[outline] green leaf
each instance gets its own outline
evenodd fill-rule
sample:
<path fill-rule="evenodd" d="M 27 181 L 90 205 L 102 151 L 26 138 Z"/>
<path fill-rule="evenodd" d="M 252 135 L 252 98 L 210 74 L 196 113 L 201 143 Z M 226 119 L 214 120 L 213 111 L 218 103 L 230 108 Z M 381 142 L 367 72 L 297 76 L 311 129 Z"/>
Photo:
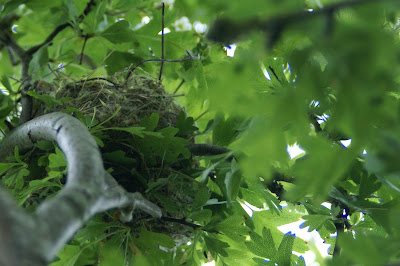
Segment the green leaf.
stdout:
<path fill-rule="evenodd" d="M 108 51 L 109 56 L 105 59 L 105 62 L 108 75 L 114 75 L 114 74 L 131 65 L 134 66 L 144 59 L 136 55 L 130 53 L 117 51 L 110 51 L 112 50 Z"/>
<path fill-rule="evenodd" d="M 159 245 L 165 248 L 173 248 L 175 247 L 175 243 L 172 237 L 169 236 L 161 233 L 157 233 L 145 230 L 142 230 L 141 233 L 141 238 L 150 240 L 153 243 L 157 245 Z"/>
<path fill-rule="evenodd" d="M 150 183 L 147 190 L 146 189 L 146 193 L 147 193 L 152 190 L 156 188 L 164 185 L 169 183 L 170 181 L 170 179 L 168 178 L 159 178 L 154 182 Z"/>
<path fill-rule="evenodd" d="M 0 82 L 1 80 L 1 82 L 9 92 L 12 92 L 13 90 L 8 78 L 7 75 L 2 75 L 1 78 Z"/>
<path fill-rule="evenodd" d="M 264 188 L 262 187 L 266 186 L 260 182 L 256 182 L 258 183 L 254 183 L 250 184 L 248 188 L 240 188 L 240 191 L 243 196 L 243 199 L 251 204 L 251 205 L 255 206 L 262 209 L 265 202 L 271 210 L 273 211 L 278 215 L 282 214 L 281 213 L 281 208 L 280 203 L 276 196 L 271 193 L 271 192 Z"/>
<path fill-rule="evenodd" d="M 77 238 L 82 238 L 82 242 L 88 241 L 92 241 L 97 239 L 101 236 L 105 234 L 109 228 L 109 224 L 103 221 L 101 215 L 97 215 L 91 219 L 86 223 L 85 227 L 79 230 L 76 235 Z"/>
<path fill-rule="evenodd" d="M 222 118 L 223 119 L 218 119 L 219 123 L 214 127 L 212 138 L 213 136 L 213 144 L 225 147 L 235 140 L 239 133 L 237 129 L 241 122 L 241 120 L 236 117 L 230 117 L 226 120 Z"/>
<path fill-rule="evenodd" d="M 23 163 L 20 158 L 19 153 L 19 149 L 17 145 L 14 147 L 14 157 L 17 162 L 23 164 Z"/>
<path fill-rule="evenodd" d="M 124 128 L 116 127 L 110 127 L 102 130 L 118 130 L 127 132 L 142 138 L 146 135 L 154 137 L 161 138 L 163 137 L 163 135 L 157 132 L 147 131 L 145 131 L 145 127 L 128 127 Z"/>
<path fill-rule="evenodd" d="M 15 166 L 21 166 L 21 164 L 19 163 L 0 163 L 0 175 L 1 175 L 7 171 L 8 170 Z"/>
<path fill-rule="evenodd" d="M 32 60 L 30 61 L 29 68 L 29 73 L 36 74 L 41 70 L 42 66 L 43 66 L 48 63 L 49 59 L 48 50 L 47 46 L 43 46 L 34 54 Z"/>
<path fill-rule="evenodd" d="M 276 250 L 274 241 L 273 241 L 271 233 L 269 229 L 263 228 L 262 232 L 263 236 L 262 237 L 254 232 L 250 232 L 251 242 L 246 242 L 246 245 L 251 252 L 256 255 L 265 258 L 269 259 L 272 262 L 276 260 L 277 254 L 277 250 Z"/>
<path fill-rule="evenodd" d="M 149 116 L 146 116 L 142 118 L 140 122 L 140 126 L 145 128 L 148 131 L 154 131 L 157 126 L 159 121 L 159 117 L 158 113 L 153 113 Z"/>
<path fill-rule="evenodd" d="M 225 183 L 227 194 L 228 203 L 230 203 L 236 199 L 239 191 L 242 174 L 238 167 L 236 160 L 232 160 L 231 163 L 231 171 L 227 172 L 226 174 L 224 183 Z"/>
<path fill-rule="evenodd" d="M 365 174 L 361 176 L 361 181 L 359 189 L 359 195 L 361 198 L 365 198 L 370 196 L 372 193 L 376 191 L 381 187 L 382 183 L 373 175 L 367 175 Z"/>
<path fill-rule="evenodd" d="M 113 24 L 102 32 L 100 35 L 108 40 L 113 43 L 117 43 L 132 42 L 135 40 L 133 30 L 132 32 L 129 28 L 129 22 L 125 20 L 120 20 Z"/>
<path fill-rule="evenodd" d="M 49 157 L 49 167 L 52 169 L 56 169 L 62 167 L 66 167 L 67 163 L 64 155 L 60 149 L 56 148 L 55 153 L 50 154 Z"/>
<path fill-rule="evenodd" d="M 249 232 L 250 229 L 244 224 L 244 217 L 240 215 L 234 215 L 236 216 L 231 216 L 215 226 L 215 229 L 220 232 L 224 234 L 231 239 L 235 241 L 240 242 L 244 241 Z"/>
<path fill-rule="evenodd" d="M 188 218 L 198 222 L 203 222 L 208 223 L 210 220 L 212 216 L 212 211 L 208 209 L 204 209 L 202 210 L 196 211 L 190 214 Z"/>
<path fill-rule="evenodd" d="M 117 265 L 122 265 L 126 264 L 124 257 L 124 253 L 123 252 L 119 246 L 109 246 L 107 245 L 100 249 L 101 259 L 102 257 L 101 261 L 98 265 L 102 266 Z M 94 262 L 97 263 L 97 261 Z"/>
<path fill-rule="evenodd" d="M 211 236 L 203 236 L 204 239 L 208 249 L 211 253 L 215 253 L 219 254 L 224 257 L 227 257 L 228 255 L 227 251 L 224 249 L 226 249 L 230 246 L 229 244 L 225 242 L 220 240 L 216 237 L 211 234 L 209 235 Z"/>
<path fill-rule="evenodd" d="M 192 210 L 195 211 L 199 209 L 205 205 L 210 198 L 210 193 L 207 187 L 204 187 L 198 191 L 195 196 L 195 199 L 192 205 Z"/>
<path fill-rule="evenodd" d="M 46 94 L 40 94 L 34 91 L 29 91 L 28 94 L 29 95 L 43 102 L 43 103 L 51 108 L 57 105 L 62 105 L 63 103 L 68 101 L 72 99 L 73 98 L 65 98 L 57 99 L 54 97 L 50 95 Z"/>
<path fill-rule="evenodd" d="M 74 266 L 80 255 L 82 250 L 81 250 L 80 246 L 74 245 L 65 245 L 57 255 L 60 260 L 56 262 L 51 263 L 50 266 Z"/>
<path fill-rule="evenodd" d="M 130 165 L 134 164 L 136 161 L 135 159 L 128 157 L 126 157 L 126 153 L 125 152 L 121 150 L 117 150 L 109 153 L 103 153 L 103 158 L 106 160 L 111 161 L 115 163 L 119 163 L 123 164 Z"/>
<path fill-rule="evenodd" d="M 168 162 L 173 162 L 177 161 L 179 155 L 182 154 L 184 158 L 190 158 L 190 153 L 186 146 L 190 143 L 186 139 L 179 137 L 174 137 L 179 130 L 173 127 L 168 127 L 162 129 L 157 132 L 157 134 L 162 134 L 163 138 L 156 137 L 148 135 L 142 142 L 143 146 L 151 147 L 154 152 L 164 160 Z"/>
<path fill-rule="evenodd" d="M 321 228 L 326 221 L 331 219 L 331 217 L 330 216 L 320 215 L 306 215 L 302 217 L 305 221 L 300 226 L 300 228 L 304 228 L 308 226 L 310 226 L 309 227 L 308 231 L 310 232 L 317 229 Z"/>
<path fill-rule="evenodd" d="M 190 132 L 192 132 L 197 130 L 199 129 L 195 126 L 194 125 L 194 119 L 191 117 L 186 117 L 186 116 L 185 112 L 181 111 L 178 116 L 176 120 L 176 126 L 179 130 L 178 134 L 182 136 Z"/>
<path fill-rule="evenodd" d="M 47 141 L 41 140 L 39 141 L 34 144 L 35 146 L 36 147 L 40 149 L 40 150 L 47 151 L 54 149 L 54 143 L 50 141 Z"/>
<path fill-rule="evenodd" d="M 290 265 L 291 263 L 292 248 L 294 243 L 295 237 L 290 232 L 286 234 L 285 234 L 278 248 L 278 255 L 277 262 L 278 260 L 278 265 Z"/>
<path fill-rule="evenodd" d="M 16 176 L 15 189 L 22 189 L 24 185 L 25 182 L 24 177 L 29 176 L 30 172 L 30 171 L 24 168 L 22 168 L 17 174 Z"/>

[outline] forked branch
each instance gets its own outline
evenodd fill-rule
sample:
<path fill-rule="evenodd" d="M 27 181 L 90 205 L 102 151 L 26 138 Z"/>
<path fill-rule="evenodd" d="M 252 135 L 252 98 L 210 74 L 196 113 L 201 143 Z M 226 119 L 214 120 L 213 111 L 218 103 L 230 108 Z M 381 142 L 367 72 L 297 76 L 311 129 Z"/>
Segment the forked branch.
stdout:
<path fill-rule="evenodd" d="M 46 265 L 52 261 L 60 249 L 90 217 L 97 213 L 103 212 L 113 208 L 119 208 L 121 212 L 120 220 L 124 222 L 131 220 L 133 210 L 137 208 L 159 218 L 162 214 L 158 207 L 145 199 L 138 193 L 129 193 L 123 189 L 103 167 L 101 155 L 96 142 L 87 129 L 80 121 L 73 117 L 63 113 L 52 113 L 34 119 L 19 127 L 0 143 L 0 158 L 5 158 L 13 153 L 14 147 L 18 146 L 21 151 L 31 148 L 36 141 L 42 140 L 55 141 L 64 153 L 68 164 L 68 177 L 64 188 L 54 197 L 40 204 L 35 213 L 29 214 L 17 206 L 10 196 L 4 189 L 0 188 L 0 240 L 0 265 Z"/>

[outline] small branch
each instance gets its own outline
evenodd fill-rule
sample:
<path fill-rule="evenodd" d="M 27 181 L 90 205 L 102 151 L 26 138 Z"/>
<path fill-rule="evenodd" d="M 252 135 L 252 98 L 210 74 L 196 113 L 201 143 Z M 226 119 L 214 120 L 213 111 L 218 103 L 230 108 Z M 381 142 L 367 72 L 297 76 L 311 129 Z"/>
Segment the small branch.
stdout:
<path fill-rule="evenodd" d="M 7 47 L 7 53 L 10 59 L 11 64 L 14 66 L 18 65 L 19 63 L 15 58 L 13 52 L 13 50 L 9 47 Z"/>
<path fill-rule="evenodd" d="M 310 114 L 310 118 L 311 122 L 315 129 L 315 133 L 316 131 L 317 133 L 322 131 L 321 125 L 318 122 L 318 117 L 316 115 L 312 114 Z"/>
<path fill-rule="evenodd" d="M 344 233 L 345 225 L 343 221 L 343 219 L 344 219 L 348 220 L 344 217 L 343 216 L 343 208 L 339 213 L 336 218 L 339 218 L 341 221 L 335 223 L 335 226 L 337 231 L 337 235 L 334 249 L 333 254 L 333 259 L 341 255 L 340 254 L 341 250 L 338 244 L 339 237 Z"/>
<path fill-rule="evenodd" d="M 162 4 L 162 22 L 161 39 L 161 61 L 162 59 L 160 66 L 159 81 L 161 81 L 162 74 L 164 61 L 164 19 L 165 5 L 163 1 Z"/>
<path fill-rule="evenodd" d="M 148 62 L 174 62 L 172 63 L 179 62 L 183 62 L 191 60 L 198 60 L 200 59 L 200 55 L 194 56 L 188 51 L 187 50 L 188 57 L 181 59 L 176 60 L 160 59 L 149 59 L 140 61 L 140 62 L 133 67 L 131 67 L 127 70 L 128 72 L 128 73 L 125 79 L 126 79 L 125 83 L 127 82 L 130 76 L 134 71 L 137 68 L 142 64 Z"/>
<path fill-rule="evenodd" d="M 174 94 L 178 93 L 177 92 L 185 82 L 185 81 L 183 78 L 182 80 L 178 86 L 173 93 Z"/>
<path fill-rule="evenodd" d="M 270 69 L 272 73 L 278 81 L 278 82 L 282 83 L 281 82 L 279 78 L 272 67 L 270 65 L 269 67 L 269 71 Z"/>
<path fill-rule="evenodd" d="M 206 144 L 191 144 L 186 146 L 191 153 L 196 156 L 209 156 L 222 154 L 231 152 L 232 151 L 227 148 L 221 147 L 216 145 Z"/>
<path fill-rule="evenodd" d="M 70 22 L 68 22 L 61 25 L 60 25 L 55 29 L 53 31 L 42 43 L 35 46 L 27 50 L 27 54 L 31 56 L 41 48 L 49 43 L 62 31 L 66 28 L 72 26 Z M 92 9 L 92 7 L 96 5 L 96 4 L 94 0 L 90 0 L 85 8 L 83 14 L 79 15 L 78 23 L 82 22 L 83 19 L 89 14 Z"/>
<path fill-rule="evenodd" d="M 168 171 L 171 173 L 174 173 L 191 182 L 193 182 L 203 187 L 207 187 L 206 185 L 198 181 L 192 177 L 185 174 L 179 171 L 175 170 L 171 168 L 168 168 L 163 170 Z"/>
<path fill-rule="evenodd" d="M 202 226 L 185 221 L 185 218 L 179 219 L 168 217 L 164 217 L 166 216 L 162 217 L 161 216 L 161 220 L 169 222 L 179 223 L 180 224 L 191 227 L 194 229 L 201 228 Z"/>
<path fill-rule="evenodd" d="M 82 22 L 82 21 L 91 11 L 93 6 L 97 5 L 96 4 L 95 0 L 90 0 L 86 6 L 83 12 L 84 13 L 79 16 L 79 21 L 77 22 Z"/>
<path fill-rule="evenodd" d="M 31 48 L 27 50 L 27 54 L 31 55 L 31 56 L 35 53 L 42 47 L 50 43 L 60 32 L 66 28 L 71 26 L 72 25 L 68 22 L 58 26 L 42 43 L 32 47 Z"/>
<path fill-rule="evenodd" d="M 117 16 L 121 15 L 137 10 L 142 12 L 146 12 L 143 8 L 139 8 L 135 7 L 136 8 L 133 8 L 126 10 L 119 11 L 115 12 L 105 11 L 105 14 L 109 16 Z"/>
<path fill-rule="evenodd" d="M 117 87 L 120 85 L 118 84 L 113 81 L 109 79 L 100 77 L 95 77 L 97 78 L 92 78 L 76 81 L 77 82 L 68 83 L 67 86 L 71 84 L 82 83 L 89 81 L 100 80 L 106 81 L 110 83 L 111 84 L 112 84 Z"/>
<path fill-rule="evenodd" d="M 9 34 L 4 34 L 6 35 L 0 36 L 0 41 L 4 43 L 7 46 L 12 49 L 12 50 L 19 58 L 22 64 L 21 79 L 21 80 L 25 81 L 28 77 L 28 74 L 29 64 L 32 57 L 28 54 L 25 51 L 21 46 L 19 46 L 15 39 Z"/>
<path fill-rule="evenodd" d="M 205 115 L 206 114 L 207 114 L 209 110 L 207 110 L 205 111 L 198 116 L 198 117 L 194 119 L 195 122 Z"/>
<path fill-rule="evenodd" d="M 33 104 L 33 100 L 31 96 L 27 95 L 27 91 L 28 92 L 31 85 L 30 82 L 29 83 L 25 83 L 23 84 L 23 88 L 21 92 L 21 96 L 20 101 L 22 109 L 20 117 L 19 122 L 20 125 L 25 123 L 31 120 L 32 116 Z"/>
<path fill-rule="evenodd" d="M 82 65 L 83 56 L 86 43 L 88 39 L 89 34 L 86 34 L 84 37 L 84 41 L 81 52 L 80 57 L 79 65 Z"/>

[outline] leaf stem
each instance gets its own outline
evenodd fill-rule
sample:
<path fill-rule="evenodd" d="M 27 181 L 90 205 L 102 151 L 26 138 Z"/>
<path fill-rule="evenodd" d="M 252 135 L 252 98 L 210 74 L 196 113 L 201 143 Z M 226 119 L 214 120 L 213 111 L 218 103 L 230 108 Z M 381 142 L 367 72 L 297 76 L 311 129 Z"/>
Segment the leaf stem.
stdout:
<path fill-rule="evenodd" d="M 162 73 L 163 69 L 164 57 L 164 18 L 165 8 L 165 4 L 166 3 L 162 2 L 162 22 L 161 39 L 161 61 L 159 77 L 159 81 L 161 81 Z"/>

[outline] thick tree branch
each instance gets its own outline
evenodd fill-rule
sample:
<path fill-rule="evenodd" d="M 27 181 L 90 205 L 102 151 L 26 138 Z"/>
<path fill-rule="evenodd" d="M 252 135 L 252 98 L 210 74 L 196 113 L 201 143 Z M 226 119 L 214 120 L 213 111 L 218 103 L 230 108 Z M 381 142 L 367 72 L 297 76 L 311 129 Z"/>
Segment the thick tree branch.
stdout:
<path fill-rule="evenodd" d="M 269 34 L 268 46 L 271 47 L 279 38 L 282 32 L 288 25 L 298 23 L 313 17 L 322 15 L 330 17 L 338 10 L 358 5 L 370 3 L 380 3 L 384 1 L 398 1 L 396 0 L 353 0 L 351 1 L 345 1 L 332 4 L 320 9 L 316 9 L 311 12 L 303 10 L 286 14 L 279 15 L 265 19 L 256 18 L 243 21 L 236 21 L 226 18 L 222 18 L 215 21 L 208 32 L 207 36 L 210 40 L 226 44 L 230 44 L 235 42 L 243 35 L 253 30 L 261 30 L 264 32 Z M 332 25 L 328 25 L 328 32 L 332 27 Z"/>
<path fill-rule="evenodd" d="M 29 54 L 20 46 L 19 46 L 15 39 L 12 37 L 10 33 L 6 33 L 0 36 L 0 41 L 2 42 L 16 54 L 19 58 L 22 66 L 21 73 L 22 86 L 21 93 L 21 100 L 22 110 L 20 118 L 20 124 L 30 120 L 32 111 L 32 98 L 26 94 L 29 89 L 31 85 L 31 79 L 28 73 L 29 67 L 30 62 L 33 56 Z"/>
<path fill-rule="evenodd" d="M 128 221 L 132 219 L 133 209 L 138 208 L 156 217 L 161 217 L 161 210 L 155 205 L 147 201 L 138 193 L 128 193 L 115 181 L 109 173 L 104 170 L 100 152 L 96 142 L 87 129 L 79 120 L 63 113 L 52 113 L 34 119 L 17 128 L 6 138 L 0 144 L 0 158 L 5 158 L 13 153 L 15 145 L 24 150 L 31 148 L 34 142 L 41 140 L 56 141 L 58 145 L 65 155 L 68 165 L 67 169 L 68 173 L 67 181 L 64 188 L 54 197 L 40 204 L 35 213 L 31 215 L 18 208 L 7 193 L 0 187 L 0 238 L 0 261 L 8 262 L 1 265 L 45 265 L 53 260 L 59 250 L 92 215 L 114 208 L 121 208 L 121 221 Z M 24 264 L 24 260 L 30 263 Z M 19 255 L 15 255 L 16 251 Z"/>

